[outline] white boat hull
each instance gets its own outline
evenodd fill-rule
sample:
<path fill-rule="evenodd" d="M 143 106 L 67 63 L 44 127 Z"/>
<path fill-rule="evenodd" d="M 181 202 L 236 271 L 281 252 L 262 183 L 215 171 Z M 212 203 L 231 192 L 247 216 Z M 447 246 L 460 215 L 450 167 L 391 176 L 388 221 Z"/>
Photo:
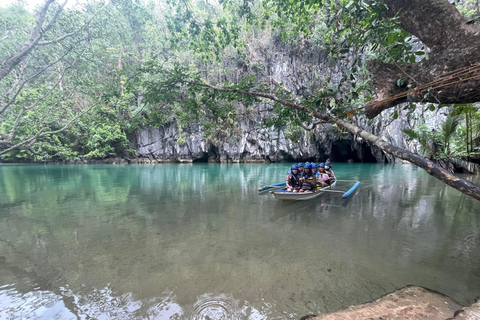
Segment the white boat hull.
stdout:
<path fill-rule="evenodd" d="M 303 200 L 309 200 L 317 197 L 326 192 L 335 188 L 337 181 L 333 181 L 332 185 L 313 191 L 305 192 L 299 193 L 301 192 L 292 192 L 284 191 L 287 189 L 285 188 L 273 191 L 271 193 L 274 198 L 280 200 L 290 200 L 294 201 Z"/>

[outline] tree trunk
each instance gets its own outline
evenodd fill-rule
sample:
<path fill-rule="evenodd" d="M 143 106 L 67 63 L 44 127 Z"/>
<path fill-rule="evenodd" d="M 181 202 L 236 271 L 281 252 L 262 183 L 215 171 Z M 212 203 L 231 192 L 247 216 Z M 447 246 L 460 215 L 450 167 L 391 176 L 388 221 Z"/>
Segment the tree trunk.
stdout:
<path fill-rule="evenodd" d="M 366 106 L 365 111 L 368 118 L 373 118 L 386 109 L 407 101 L 415 102 L 450 103 L 471 103 L 480 101 L 480 27 L 472 24 L 468 24 L 456 8 L 445 0 L 384 0 L 389 8 L 388 15 L 392 17 L 398 15 L 400 19 L 400 27 L 419 38 L 423 43 L 431 49 L 429 60 L 403 66 L 399 66 L 375 60 L 368 63 L 368 68 L 373 76 L 373 84 L 376 90 L 377 98 Z"/>

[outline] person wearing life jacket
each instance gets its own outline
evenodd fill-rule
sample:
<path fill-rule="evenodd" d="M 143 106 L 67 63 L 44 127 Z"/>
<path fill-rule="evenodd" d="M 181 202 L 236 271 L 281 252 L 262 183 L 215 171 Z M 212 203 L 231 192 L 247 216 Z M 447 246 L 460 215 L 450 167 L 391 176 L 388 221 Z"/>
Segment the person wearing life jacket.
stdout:
<path fill-rule="evenodd" d="M 317 182 L 317 187 L 319 184 L 321 188 L 325 187 L 330 184 L 330 176 L 326 173 L 325 169 L 325 165 L 324 163 L 320 163 L 319 166 L 318 177 L 319 175 Z"/>
<path fill-rule="evenodd" d="M 286 178 L 287 191 L 289 191 L 298 192 L 300 188 L 300 176 L 298 172 L 298 166 L 293 164 L 289 173 Z"/>
<path fill-rule="evenodd" d="M 326 162 L 325 165 L 325 172 L 329 175 L 330 179 L 330 183 L 333 183 L 334 179 L 335 181 L 335 176 L 333 172 L 332 167 L 330 162 Z"/>
<path fill-rule="evenodd" d="M 304 168 L 304 164 L 300 162 L 300 163 L 297 164 L 298 169 L 298 173 L 301 175 L 303 174 Z"/>
<path fill-rule="evenodd" d="M 318 165 L 314 163 L 311 164 L 312 168 L 313 184 L 313 188 L 314 190 L 317 189 L 318 179 L 319 175 L 318 174 Z"/>
<path fill-rule="evenodd" d="M 313 188 L 313 177 L 311 169 L 312 169 L 311 164 L 309 163 L 307 164 L 306 164 L 304 168 L 304 172 L 300 181 L 301 183 L 301 190 L 300 188 L 299 192 L 307 192 L 312 190 Z"/>

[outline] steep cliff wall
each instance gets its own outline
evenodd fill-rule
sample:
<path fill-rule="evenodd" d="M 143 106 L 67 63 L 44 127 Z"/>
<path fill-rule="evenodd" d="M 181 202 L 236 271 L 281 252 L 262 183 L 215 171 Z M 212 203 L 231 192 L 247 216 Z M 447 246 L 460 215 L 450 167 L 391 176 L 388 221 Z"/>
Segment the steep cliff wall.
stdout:
<path fill-rule="evenodd" d="M 162 161 L 247 162 L 266 161 L 274 162 L 299 160 L 322 161 L 328 157 L 333 161 L 392 162 L 396 160 L 386 155 L 379 149 L 350 134 L 342 133 L 331 125 L 318 126 L 314 131 L 292 134 L 283 129 L 266 128 L 261 125 L 263 116 L 273 108 L 263 105 L 253 107 L 253 112 L 239 111 L 238 121 L 235 125 L 235 129 L 225 133 L 221 138 L 204 138 L 201 123 L 190 124 L 188 129 L 179 130 L 174 121 L 160 128 L 146 127 L 135 133 L 132 139 L 132 146 L 145 161 L 153 160 Z M 290 90 L 298 95 L 307 95 L 317 89 L 327 77 L 336 82 L 340 81 L 341 76 L 346 70 L 346 66 L 341 64 L 332 64 L 319 48 L 302 42 L 289 46 L 280 44 L 274 45 L 275 41 L 268 39 L 267 41 L 251 43 L 248 54 L 248 64 L 239 67 L 243 74 L 253 74 L 266 80 L 282 83 Z M 428 111 L 428 116 L 423 115 L 422 110 L 409 115 L 399 107 L 399 118 L 394 121 L 390 111 L 386 111 L 374 120 L 367 120 L 364 116 L 353 119 L 356 123 L 397 146 L 413 151 L 417 148 L 416 144 L 405 140 L 402 129 L 414 127 L 425 116 L 433 127 L 443 119 L 443 115 Z M 258 71 L 258 65 L 263 65 L 262 69 Z"/>

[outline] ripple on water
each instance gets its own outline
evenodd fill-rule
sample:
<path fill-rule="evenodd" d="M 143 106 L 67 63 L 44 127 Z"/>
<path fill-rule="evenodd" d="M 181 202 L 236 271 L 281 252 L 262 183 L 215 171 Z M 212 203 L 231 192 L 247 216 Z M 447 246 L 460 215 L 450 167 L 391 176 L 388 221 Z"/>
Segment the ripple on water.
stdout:
<path fill-rule="evenodd" d="M 188 316 L 189 319 L 196 320 L 229 320 L 242 319 L 243 317 L 238 300 L 234 299 L 232 295 L 222 294 L 218 295 L 208 294 L 204 294 L 197 297 L 197 300 L 194 304 L 192 310 Z"/>

